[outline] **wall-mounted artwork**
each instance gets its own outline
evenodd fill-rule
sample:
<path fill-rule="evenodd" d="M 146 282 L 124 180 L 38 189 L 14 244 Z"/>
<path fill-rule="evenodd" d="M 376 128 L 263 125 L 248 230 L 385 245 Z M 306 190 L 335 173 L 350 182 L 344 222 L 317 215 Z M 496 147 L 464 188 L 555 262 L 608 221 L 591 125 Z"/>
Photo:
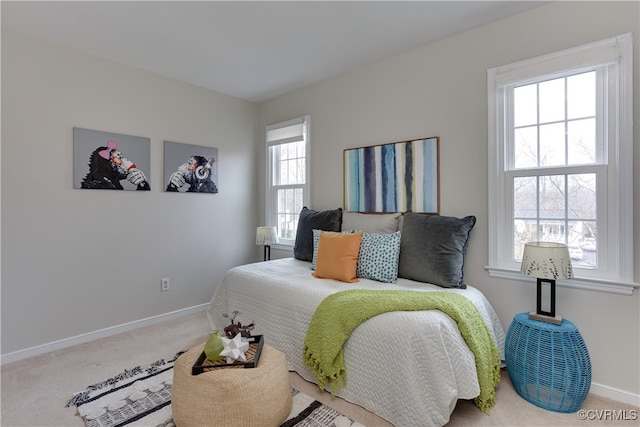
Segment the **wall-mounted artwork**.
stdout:
<path fill-rule="evenodd" d="M 218 193 L 218 149 L 216 148 L 165 141 L 164 146 L 164 156 L 165 160 L 164 173 L 165 191 L 170 192 L 187 192 L 210 193 Z"/>
<path fill-rule="evenodd" d="M 150 139 L 146 138 L 80 128 L 73 128 L 74 188 L 83 189 L 141 190 L 146 191 L 150 190 Z"/>
<path fill-rule="evenodd" d="M 344 211 L 365 212 L 419 212 L 439 214 L 439 136 L 429 138 L 371 146 L 344 150 Z"/>

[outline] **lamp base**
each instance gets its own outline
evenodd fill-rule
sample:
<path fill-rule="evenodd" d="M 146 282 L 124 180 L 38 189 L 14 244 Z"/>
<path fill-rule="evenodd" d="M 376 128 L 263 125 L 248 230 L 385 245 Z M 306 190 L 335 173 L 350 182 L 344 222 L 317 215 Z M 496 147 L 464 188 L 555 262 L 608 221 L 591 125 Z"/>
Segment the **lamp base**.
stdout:
<path fill-rule="evenodd" d="M 535 311 L 531 311 L 529 314 L 529 318 L 535 320 L 541 321 L 558 325 L 562 324 L 563 317 L 559 315 L 553 316 L 552 316 L 541 314 L 539 314 Z"/>

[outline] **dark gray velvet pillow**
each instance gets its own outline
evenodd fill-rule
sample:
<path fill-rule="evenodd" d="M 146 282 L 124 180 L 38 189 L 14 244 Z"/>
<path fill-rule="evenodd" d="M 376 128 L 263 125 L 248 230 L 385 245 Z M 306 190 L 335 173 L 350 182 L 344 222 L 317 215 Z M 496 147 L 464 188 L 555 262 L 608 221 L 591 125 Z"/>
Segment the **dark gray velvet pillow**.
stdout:
<path fill-rule="evenodd" d="M 342 219 L 342 209 L 319 211 L 311 210 L 304 206 L 300 213 L 294 248 L 294 258 L 306 261 L 312 261 L 313 255 L 313 229 L 340 232 Z"/>
<path fill-rule="evenodd" d="M 410 212 L 405 215 L 402 233 L 398 272 L 398 276 L 403 278 L 430 283 L 447 288 L 466 288 L 463 278 L 464 259 L 470 233 L 476 222 L 476 216 L 461 218 L 420 214 Z"/>

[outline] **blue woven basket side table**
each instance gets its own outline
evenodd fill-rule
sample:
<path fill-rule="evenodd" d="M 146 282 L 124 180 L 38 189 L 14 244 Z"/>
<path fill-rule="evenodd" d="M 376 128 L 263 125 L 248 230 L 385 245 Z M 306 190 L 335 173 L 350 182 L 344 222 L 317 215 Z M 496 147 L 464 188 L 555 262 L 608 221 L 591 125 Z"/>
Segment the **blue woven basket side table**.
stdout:
<path fill-rule="evenodd" d="M 586 398 L 591 384 L 591 363 L 587 347 L 577 327 L 567 319 L 563 319 L 561 325 L 557 325 L 530 319 L 527 312 L 515 315 L 508 331 L 505 342 L 505 355 L 507 370 L 516 391 L 521 397 L 539 407 L 558 412 L 569 413 L 578 411 Z"/>

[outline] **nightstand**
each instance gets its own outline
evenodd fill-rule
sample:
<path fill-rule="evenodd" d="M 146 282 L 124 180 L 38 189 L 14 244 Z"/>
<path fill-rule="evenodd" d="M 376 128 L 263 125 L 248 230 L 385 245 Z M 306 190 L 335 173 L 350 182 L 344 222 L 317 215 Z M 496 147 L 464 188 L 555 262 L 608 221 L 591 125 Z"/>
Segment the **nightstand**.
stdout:
<path fill-rule="evenodd" d="M 560 325 L 530 319 L 528 313 L 520 313 L 515 316 L 509 328 L 505 342 L 505 356 L 507 369 L 516 392 L 527 401 L 539 407 L 557 412 L 570 413 L 578 410 L 586 398 L 591 384 L 591 364 L 588 350 L 578 329 L 571 321 L 564 319 Z"/>

